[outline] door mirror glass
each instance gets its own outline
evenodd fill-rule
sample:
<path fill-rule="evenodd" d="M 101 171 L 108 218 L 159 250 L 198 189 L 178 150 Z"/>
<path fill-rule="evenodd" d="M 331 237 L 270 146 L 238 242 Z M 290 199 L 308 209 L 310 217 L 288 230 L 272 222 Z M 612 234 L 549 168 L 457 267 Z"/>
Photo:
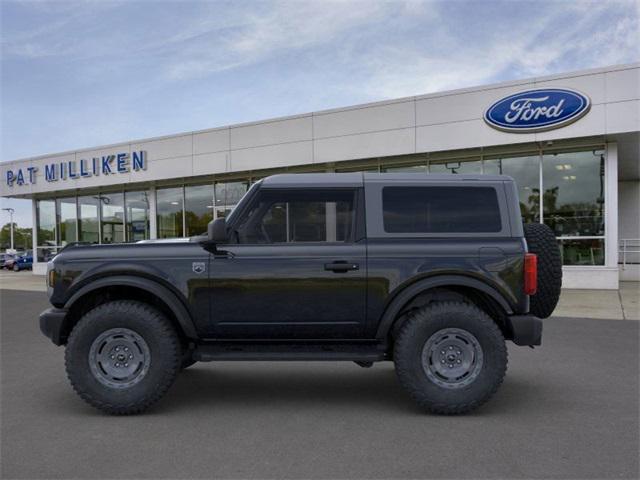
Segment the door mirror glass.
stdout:
<path fill-rule="evenodd" d="M 208 240 L 217 244 L 223 244 L 227 242 L 227 231 L 225 218 L 219 218 L 208 223 Z"/>

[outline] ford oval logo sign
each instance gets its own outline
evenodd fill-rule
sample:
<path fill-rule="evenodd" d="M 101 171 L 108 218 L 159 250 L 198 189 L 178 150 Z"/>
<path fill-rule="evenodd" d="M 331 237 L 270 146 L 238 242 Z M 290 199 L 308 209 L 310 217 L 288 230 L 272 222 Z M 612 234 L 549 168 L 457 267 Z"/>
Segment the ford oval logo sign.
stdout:
<path fill-rule="evenodd" d="M 498 101 L 486 110 L 484 117 L 485 121 L 492 127 L 503 131 L 529 133 L 562 127 L 580 118 L 587 113 L 590 107 L 590 99 L 585 95 L 574 90 L 564 89 L 535 89 L 521 92 L 504 98 Z"/>

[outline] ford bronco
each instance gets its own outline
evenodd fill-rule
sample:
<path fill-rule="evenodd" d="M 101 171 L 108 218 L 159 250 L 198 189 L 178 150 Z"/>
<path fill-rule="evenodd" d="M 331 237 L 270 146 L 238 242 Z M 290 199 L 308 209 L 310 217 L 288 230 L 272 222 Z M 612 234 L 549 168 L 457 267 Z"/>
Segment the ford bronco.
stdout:
<path fill-rule="evenodd" d="M 255 183 L 228 216 L 210 222 L 207 233 L 184 242 L 67 246 L 47 264 L 48 296 L 53 307 L 40 314 L 40 330 L 57 345 L 66 345 L 65 362 L 70 384 L 86 402 L 110 414 L 133 414 L 146 410 L 166 393 L 180 371 L 196 362 L 242 360 L 348 360 L 366 368 L 379 361 L 393 361 L 401 385 L 420 406 L 433 413 L 454 414 L 469 412 L 486 402 L 501 385 L 507 366 L 506 340 L 525 346 L 541 345 L 542 319 L 551 315 L 559 296 L 562 272 L 558 245 L 551 230 L 543 224 L 522 224 L 516 183 L 508 176 L 347 173 L 343 174 L 287 174 L 271 176 Z"/>

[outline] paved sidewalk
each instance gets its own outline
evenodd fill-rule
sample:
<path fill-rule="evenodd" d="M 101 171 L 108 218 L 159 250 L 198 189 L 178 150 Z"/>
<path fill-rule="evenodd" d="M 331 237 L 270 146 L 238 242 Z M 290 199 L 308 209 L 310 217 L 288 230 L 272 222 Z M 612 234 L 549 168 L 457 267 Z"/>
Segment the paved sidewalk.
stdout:
<path fill-rule="evenodd" d="M 557 317 L 577 317 L 603 319 L 625 320 L 640 320 L 640 282 L 620 282 L 620 290 L 563 290 L 559 303 L 553 315 Z"/>
<path fill-rule="evenodd" d="M 35 291 L 39 291 L 46 292 L 45 276 L 41 275 L 35 275 L 29 270 L 24 270 L 19 272 L 15 272 L 6 270 L 0 270 L 0 289 L 12 290 Z"/>
<path fill-rule="evenodd" d="M 559 304 L 554 313 L 554 317 L 572 317 L 623 320 L 640 320 L 640 282 L 621 282 L 620 291 L 610 290 L 563 290 Z M 13 290 L 46 291 L 45 278 L 39 275 L 33 275 L 31 271 L 12 272 L 0 270 L 0 289 Z"/>

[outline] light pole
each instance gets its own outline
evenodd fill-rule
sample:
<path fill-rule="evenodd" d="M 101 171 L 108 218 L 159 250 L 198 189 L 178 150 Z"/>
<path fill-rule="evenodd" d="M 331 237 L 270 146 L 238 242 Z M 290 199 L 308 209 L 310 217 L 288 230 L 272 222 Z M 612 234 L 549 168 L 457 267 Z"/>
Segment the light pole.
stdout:
<path fill-rule="evenodd" d="M 13 215 L 15 211 L 14 209 L 9 207 L 10 208 L 3 208 L 2 210 L 8 211 L 10 215 L 10 248 L 13 252 L 14 248 L 14 234 L 13 219 Z"/>

